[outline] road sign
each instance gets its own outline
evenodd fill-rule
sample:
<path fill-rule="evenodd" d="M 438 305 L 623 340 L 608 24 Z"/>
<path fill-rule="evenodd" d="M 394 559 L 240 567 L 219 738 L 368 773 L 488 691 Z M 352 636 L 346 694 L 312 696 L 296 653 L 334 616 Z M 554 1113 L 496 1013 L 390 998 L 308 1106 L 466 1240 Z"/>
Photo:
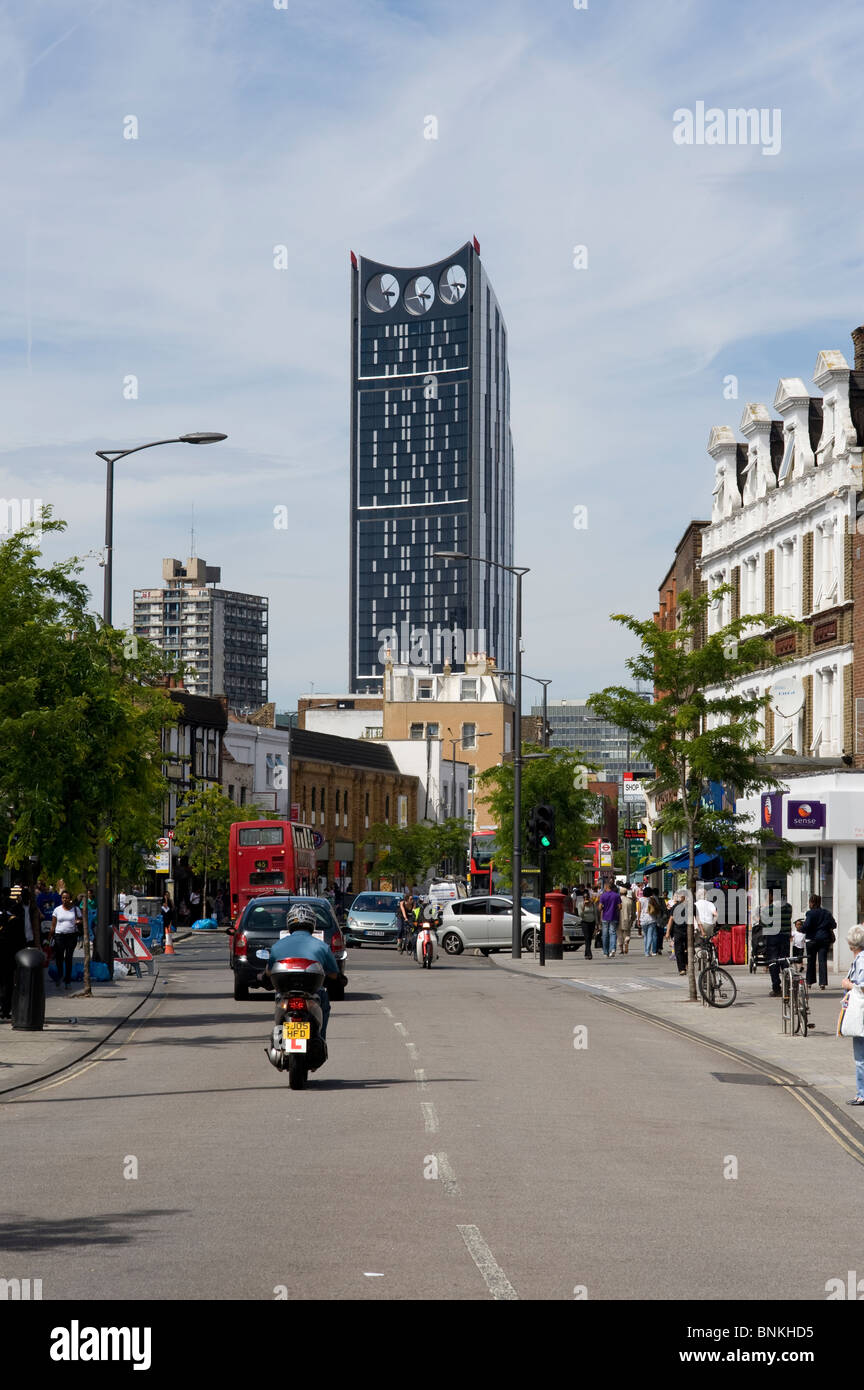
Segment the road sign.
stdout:
<path fill-rule="evenodd" d="M 611 852 L 612 848 L 611 842 L 605 841 L 601 841 L 600 846 L 600 850 L 601 854 Z"/>
<path fill-rule="evenodd" d="M 312 834 L 313 840 L 313 844 L 316 849 L 320 847 L 323 843 L 323 837 L 321 833 L 317 831 L 313 831 Z"/>
<path fill-rule="evenodd" d="M 164 850 L 168 849 L 170 846 L 170 840 L 166 837 L 159 837 L 156 842 L 159 849 Z"/>
<path fill-rule="evenodd" d="M 152 961 L 153 957 L 134 928 L 129 922 L 121 921 L 118 926 L 113 927 L 114 953 L 116 958 L 125 962 L 136 963 Z"/>

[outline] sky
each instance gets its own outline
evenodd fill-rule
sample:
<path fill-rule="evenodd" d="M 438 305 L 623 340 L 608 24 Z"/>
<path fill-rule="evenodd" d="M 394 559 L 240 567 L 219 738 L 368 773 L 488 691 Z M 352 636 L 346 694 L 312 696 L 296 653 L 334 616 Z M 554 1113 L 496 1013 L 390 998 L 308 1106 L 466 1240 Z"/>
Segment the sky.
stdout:
<path fill-rule="evenodd" d="M 850 330 L 864 320 L 860 75 L 864 65 L 864 18 L 845 2 L 762 4 L 699 0 L 478 0 L 474 3 L 281 0 L 8 0 L 0 12 L 0 497 L 40 499 L 69 525 L 44 545 L 47 556 L 77 554 L 100 606 L 105 467 L 94 453 L 203 429 L 225 432 L 228 441 L 203 448 L 169 444 L 116 465 L 114 622 L 129 623 L 134 587 L 160 587 L 162 557 L 196 554 L 221 567 L 223 587 L 270 597 L 270 698 L 287 710 L 304 694 L 347 689 L 350 251 L 406 267 L 442 259 L 475 235 L 508 327 L 516 482 L 516 563 L 531 569 L 524 582 L 524 667 L 551 680 L 550 699 L 579 697 L 625 678 L 631 639 L 608 616 L 621 611 L 648 617 L 690 518 L 710 516 L 713 464 L 705 449 L 712 425 L 737 426 L 747 401 L 772 402 L 780 376 L 811 378 L 819 349 L 840 348 L 852 364 Z M 764 110 L 779 149 L 763 154 L 763 144 L 676 143 L 676 112 L 704 108 Z M 274 508 L 289 507 L 289 529 L 274 528 Z"/>

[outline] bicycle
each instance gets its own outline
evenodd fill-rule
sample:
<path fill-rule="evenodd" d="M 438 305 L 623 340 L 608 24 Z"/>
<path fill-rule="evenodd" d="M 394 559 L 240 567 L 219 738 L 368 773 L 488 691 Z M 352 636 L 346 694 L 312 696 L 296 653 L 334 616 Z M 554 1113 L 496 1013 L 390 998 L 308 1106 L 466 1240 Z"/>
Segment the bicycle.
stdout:
<path fill-rule="evenodd" d="M 777 963 L 781 971 L 781 1016 L 784 1035 L 791 1032 L 793 1036 L 801 1033 L 806 1038 L 809 1027 L 809 992 L 804 973 L 804 961 L 787 958 L 778 958 Z"/>
<path fill-rule="evenodd" d="M 737 987 L 732 976 L 719 965 L 715 946 L 712 938 L 696 939 L 694 953 L 694 962 L 697 973 L 697 983 L 699 992 L 705 1005 L 717 1008 L 726 1008 L 733 1004 L 737 996 Z"/>

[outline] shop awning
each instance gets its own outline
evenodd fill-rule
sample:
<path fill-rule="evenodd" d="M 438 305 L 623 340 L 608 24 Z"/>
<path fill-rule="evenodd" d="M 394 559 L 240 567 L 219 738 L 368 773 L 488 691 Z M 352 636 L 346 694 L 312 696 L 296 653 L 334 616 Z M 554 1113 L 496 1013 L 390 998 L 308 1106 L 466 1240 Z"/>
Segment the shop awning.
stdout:
<path fill-rule="evenodd" d="M 688 868 L 689 847 L 685 847 L 671 856 L 668 861 L 668 868 L 678 871 Z M 711 853 L 702 852 L 697 844 L 694 859 L 694 866 L 699 867 L 720 857 L 719 852 Z"/>
<path fill-rule="evenodd" d="M 640 872 L 644 875 L 654 872 L 670 864 L 679 855 L 681 851 L 674 851 L 661 859 L 640 867 Z"/>

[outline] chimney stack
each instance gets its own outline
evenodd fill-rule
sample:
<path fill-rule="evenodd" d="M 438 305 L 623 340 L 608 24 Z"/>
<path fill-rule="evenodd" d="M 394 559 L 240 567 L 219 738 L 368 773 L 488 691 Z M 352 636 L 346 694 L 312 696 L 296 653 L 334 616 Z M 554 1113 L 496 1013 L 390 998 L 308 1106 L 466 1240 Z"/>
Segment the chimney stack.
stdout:
<path fill-rule="evenodd" d="M 864 371 L 864 325 L 852 330 L 851 335 L 854 347 L 854 369 L 857 371 Z"/>

